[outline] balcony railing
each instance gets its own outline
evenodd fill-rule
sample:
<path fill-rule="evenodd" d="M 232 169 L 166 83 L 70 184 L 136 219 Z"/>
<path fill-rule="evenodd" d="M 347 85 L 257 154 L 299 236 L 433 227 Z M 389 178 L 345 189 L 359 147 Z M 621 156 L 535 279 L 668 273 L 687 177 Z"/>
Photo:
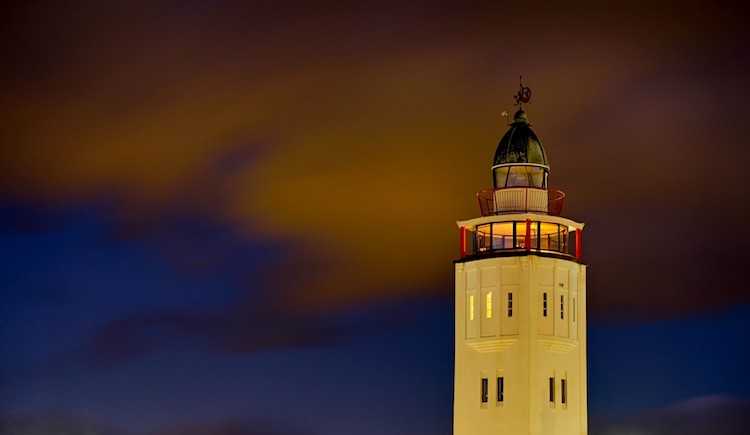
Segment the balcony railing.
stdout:
<path fill-rule="evenodd" d="M 552 189 L 546 189 L 527 187 L 512 187 L 506 188 L 487 189 L 480 191 L 477 195 L 482 216 L 488 216 L 506 213 L 529 212 L 541 213 L 554 216 L 558 216 L 562 213 L 562 209 L 565 195 L 563 191 Z"/>

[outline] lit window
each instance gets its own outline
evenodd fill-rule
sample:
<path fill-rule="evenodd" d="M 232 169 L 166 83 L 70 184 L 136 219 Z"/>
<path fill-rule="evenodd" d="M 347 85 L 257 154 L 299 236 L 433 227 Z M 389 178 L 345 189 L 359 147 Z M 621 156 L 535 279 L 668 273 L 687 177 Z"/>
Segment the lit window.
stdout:
<path fill-rule="evenodd" d="M 491 319 L 492 315 L 492 292 L 488 292 L 486 296 L 486 317 L 487 319 Z"/>
<path fill-rule="evenodd" d="M 564 319 L 564 296 L 561 295 L 560 300 L 560 318 L 563 319 Z"/>
<path fill-rule="evenodd" d="M 548 313 L 548 299 L 546 291 L 544 294 L 543 292 L 543 316 L 546 317 L 547 317 Z"/>
<path fill-rule="evenodd" d="M 497 380 L 497 401 L 499 402 L 503 402 L 504 400 L 504 378 L 502 377 L 498 377 Z"/>
<path fill-rule="evenodd" d="M 562 404 L 566 404 L 567 400 L 566 401 L 567 397 L 566 379 L 561 379 L 561 402 Z"/>
<path fill-rule="evenodd" d="M 471 295 L 469 297 L 469 320 L 474 320 L 474 297 L 475 296 Z"/>
<path fill-rule="evenodd" d="M 513 313 L 513 295 L 512 293 L 508 293 L 508 307 L 507 305 L 508 313 L 508 317 L 512 317 Z"/>
<path fill-rule="evenodd" d="M 550 403 L 554 403 L 554 395 L 555 397 L 554 390 L 555 384 L 554 377 L 550 377 L 549 380 L 549 399 Z"/>
<path fill-rule="evenodd" d="M 486 378 L 482 378 L 481 389 L 481 402 L 483 403 L 487 403 L 488 401 L 488 379 Z"/>

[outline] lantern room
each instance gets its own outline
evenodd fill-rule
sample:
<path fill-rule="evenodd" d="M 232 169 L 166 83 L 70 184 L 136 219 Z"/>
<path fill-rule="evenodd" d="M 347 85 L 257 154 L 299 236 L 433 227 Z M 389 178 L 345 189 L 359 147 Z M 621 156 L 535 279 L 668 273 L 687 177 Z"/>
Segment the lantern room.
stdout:
<path fill-rule="evenodd" d="M 492 167 L 494 188 L 480 191 L 477 195 L 482 217 L 461 222 L 461 258 L 492 255 L 515 255 L 524 251 L 581 259 L 581 236 L 582 224 L 561 217 L 565 195 L 562 191 L 548 188 L 549 165 L 546 153 L 539 139 L 530 127 L 527 114 L 521 109 L 515 113 L 513 121 L 497 146 Z"/>
<path fill-rule="evenodd" d="M 549 166 L 546 154 L 540 141 L 530 127 L 526 113 L 522 110 L 518 110 L 514 116 L 514 120 L 509 129 L 499 142 L 494 158 L 493 172 L 495 188 L 529 187 L 536 188 L 546 188 L 549 171 Z"/>

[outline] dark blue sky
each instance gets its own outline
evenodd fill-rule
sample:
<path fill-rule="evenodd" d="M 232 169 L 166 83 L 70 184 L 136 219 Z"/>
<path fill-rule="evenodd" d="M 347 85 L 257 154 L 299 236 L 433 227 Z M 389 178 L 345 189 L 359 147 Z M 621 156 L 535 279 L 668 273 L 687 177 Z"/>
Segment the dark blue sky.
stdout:
<path fill-rule="evenodd" d="M 552 162 L 550 185 L 567 193 L 564 215 L 586 223 L 583 250 L 588 269 L 589 405 L 592 433 L 743 433 L 750 422 L 750 383 L 745 372 L 750 363 L 750 296 L 742 271 L 746 268 L 750 193 L 745 185 L 750 64 L 750 36 L 739 10 L 729 4 L 688 2 L 654 5 L 647 2 L 605 7 L 590 2 L 492 5 L 483 2 L 337 3 L 312 7 L 305 2 L 78 2 L 7 3 L 2 14 L 0 173 L 0 432 L 183 435 L 222 434 L 450 434 L 452 413 L 453 260 L 458 254 L 455 221 L 479 215 L 474 194 L 491 185 L 490 163 L 521 74 L 533 91 L 532 103 L 524 107 Z"/>

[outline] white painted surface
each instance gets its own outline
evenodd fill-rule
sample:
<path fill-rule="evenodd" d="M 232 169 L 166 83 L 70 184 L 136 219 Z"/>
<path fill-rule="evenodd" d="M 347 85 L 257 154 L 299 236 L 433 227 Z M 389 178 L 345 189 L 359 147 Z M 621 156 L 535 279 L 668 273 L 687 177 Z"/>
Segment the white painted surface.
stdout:
<path fill-rule="evenodd" d="M 580 223 L 563 217 L 532 213 L 514 213 L 512 214 L 505 214 L 501 217 L 497 216 L 487 216 L 470 219 L 462 221 L 457 221 L 457 226 L 469 229 L 474 229 L 475 227 L 483 224 L 501 222 L 524 221 L 528 220 L 535 221 L 539 221 L 559 224 L 568 226 L 570 231 L 580 230 L 584 228 L 584 223 Z"/>
<path fill-rule="evenodd" d="M 587 434 L 586 386 L 585 281 L 585 266 L 572 260 L 558 259 L 530 255 L 479 259 L 456 264 L 456 301 L 454 435 L 513 434 Z M 475 322 L 468 321 L 469 294 L 475 294 Z M 488 377 L 488 403 L 481 403 L 481 379 Z M 504 380 L 504 401 L 497 401 L 497 379 L 501 375 Z M 486 295 L 489 291 L 493 293 L 491 318 L 486 317 Z M 549 379 L 555 377 L 555 402 L 549 403 Z M 548 292 L 548 317 L 542 315 L 542 294 Z M 567 384 L 567 404 L 561 404 L 563 377 Z M 513 293 L 513 312 L 509 316 L 507 302 L 509 293 Z M 576 300 L 575 323 L 572 311 L 572 298 Z M 563 300 L 565 312 L 561 319 L 560 296 Z"/>
<path fill-rule="evenodd" d="M 548 191 L 544 189 L 540 189 L 524 187 L 513 187 L 496 190 L 494 193 L 494 212 L 517 211 L 524 211 L 528 210 L 534 212 L 547 213 L 548 209 Z"/>

